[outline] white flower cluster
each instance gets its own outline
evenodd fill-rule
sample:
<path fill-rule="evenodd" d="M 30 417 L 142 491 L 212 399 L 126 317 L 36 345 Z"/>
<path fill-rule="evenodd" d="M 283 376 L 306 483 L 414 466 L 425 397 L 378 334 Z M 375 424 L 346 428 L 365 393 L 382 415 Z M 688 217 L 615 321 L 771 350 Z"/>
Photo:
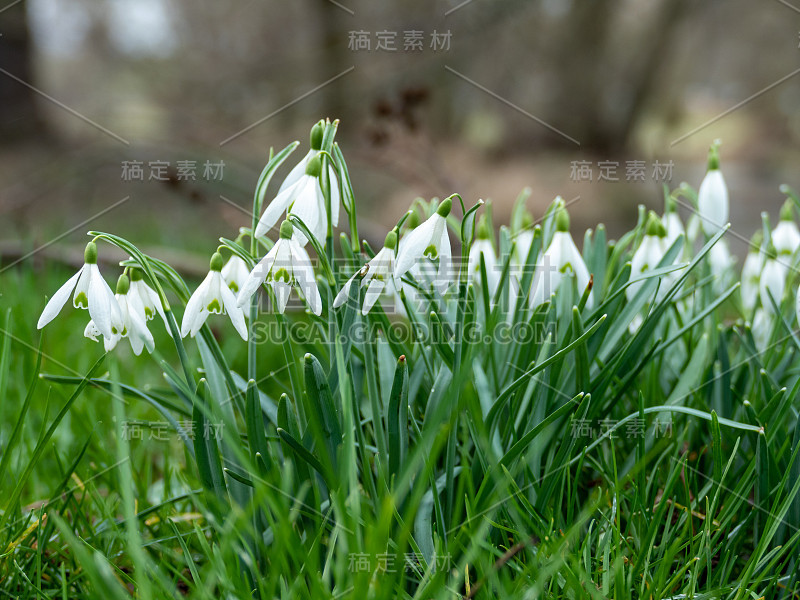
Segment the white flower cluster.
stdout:
<path fill-rule="evenodd" d="M 87 243 L 84 255 L 84 265 L 54 294 L 45 307 L 36 326 L 40 330 L 58 315 L 72 293 L 74 307 L 88 310 L 90 319 L 84 331 L 86 337 L 95 341 L 102 335 L 106 351 L 113 349 L 121 338 L 128 338 L 135 354 L 140 354 L 144 346 L 151 352 L 154 347 L 154 340 L 146 324 L 157 313 L 166 321 L 161 302 L 156 292 L 143 281 L 141 271 L 137 269 L 131 269 L 131 281 L 125 273 L 119 277 L 115 295 L 104 280 L 97 265 L 97 248 L 94 241 Z"/>
<path fill-rule="evenodd" d="M 330 155 L 322 150 L 324 121 L 312 128 L 311 149 L 287 176 L 273 200 L 265 208 L 252 235 L 270 246 L 264 236 L 281 220 L 278 239 L 252 269 L 236 252 L 225 262 L 219 251 L 213 254 L 208 274 L 187 301 L 179 335 L 195 337 L 211 314 L 227 314 L 241 339 L 248 340 L 247 317 L 255 295 L 264 285 L 272 292 L 274 309 L 283 314 L 294 288 L 314 315 L 322 315 L 323 303 L 312 262 L 305 248 L 313 239 L 315 249 L 324 251 L 331 231 L 339 222 L 341 176 Z M 352 275 L 333 298 L 331 310 L 345 305 L 356 283 L 363 298 L 360 311 L 365 316 L 385 297 L 400 306 L 403 296 L 418 299 L 438 293 L 444 299 L 456 279 L 453 272 L 466 267 L 469 282 L 494 301 L 501 283 L 504 264 L 497 254 L 485 214 L 477 223 L 475 240 L 469 240 L 467 265 L 454 265 L 449 233 L 452 199 L 431 205 L 429 216 L 420 224 L 417 211 L 410 211 L 398 227 L 389 232 L 381 249 Z M 37 325 L 40 329 L 58 314 L 74 289 L 73 306 L 90 311 L 84 335 L 95 340 L 102 335 L 106 350 L 112 349 L 122 337 L 128 338 L 136 355 L 145 347 L 151 352 L 155 343 L 146 323 L 158 313 L 169 330 L 162 299 L 144 280 L 140 269 L 127 267 L 120 278 L 114 295 L 97 268 L 97 249 L 94 241 L 87 244 L 84 266 L 51 297 Z M 520 298 L 532 310 L 550 301 L 564 283 L 575 287 L 590 311 L 595 305 L 593 278 L 569 231 L 571 222 L 562 198 L 557 198 L 539 227 L 527 212 L 511 234 L 512 243 L 507 280 L 512 310 Z M 630 260 L 630 279 L 624 294 L 631 302 L 646 284 L 647 274 L 660 266 L 674 268 L 662 274 L 652 301 L 661 301 L 681 275 L 683 265 L 701 231 L 708 239 L 726 226 L 729 213 L 728 192 L 714 144 L 710 150 L 708 170 L 697 195 L 697 213 L 687 235 L 676 209 L 675 197 L 669 195 L 662 218 L 651 211 L 642 225 L 640 240 Z M 741 297 L 746 314 L 754 319 L 754 332 L 761 341 L 784 295 L 787 270 L 800 246 L 800 232 L 795 224 L 791 202 L 786 203 L 779 223 L 766 243 L 755 239 L 742 271 Z M 723 237 L 711 249 L 708 262 L 710 272 L 721 285 L 730 274 L 733 262 Z M 661 264 L 675 243 L 682 243 L 682 251 L 674 253 L 670 265 Z M 629 327 L 635 332 L 643 320 L 641 314 Z"/>

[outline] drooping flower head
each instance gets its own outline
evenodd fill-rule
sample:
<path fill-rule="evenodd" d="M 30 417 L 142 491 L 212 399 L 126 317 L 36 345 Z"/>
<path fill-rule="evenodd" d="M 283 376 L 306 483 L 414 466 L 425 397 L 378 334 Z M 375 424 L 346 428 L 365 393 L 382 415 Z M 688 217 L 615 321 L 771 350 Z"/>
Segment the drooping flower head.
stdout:
<path fill-rule="evenodd" d="M 147 348 L 148 352 L 152 352 L 154 348 L 154 340 L 146 325 L 145 310 L 138 297 L 130 292 L 130 281 L 124 273 L 118 279 L 115 297 L 119 307 L 123 325 L 121 330 L 110 338 L 104 336 L 104 346 L 107 352 L 112 350 L 121 338 L 128 338 L 134 354 L 139 355 L 143 348 Z M 84 336 L 97 342 L 97 336 L 102 334 L 91 319 L 84 330 Z"/>
<path fill-rule="evenodd" d="M 223 268 L 221 272 L 223 279 L 234 294 L 238 293 L 247 278 L 249 271 L 247 263 L 238 255 L 233 253 Z"/>
<path fill-rule="evenodd" d="M 778 255 L 774 245 L 771 241 L 767 246 L 766 253 L 766 258 L 759 282 L 759 294 L 762 306 L 767 313 L 774 314 L 775 310 L 772 299 L 778 307 L 780 307 L 784 292 L 788 270 L 787 266 Z"/>
<path fill-rule="evenodd" d="M 73 300 L 73 306 L 77 308 L 88 309 L 91 319 L 100 333 L 105 337 L 111 339 L 122 330 L 122 319 L 117 302 L 112 291 L 101 275 L 97 263 L 97 245 L 93 242 L 89 242 L 86 247 L 84 255 L 84 265 L 54 294 L 45 307 L 37 324 L 37 328 L 41 329 L 58 315 L 74 289 Z"/>
<path fill-rule="evenodd" d="M 263 236 L 276 225 L 284 212 L 299 217 L 321 244 L 325 243 L 329 216 L 333 227 L 338 226 L 341 201 L 337 174 L 332 164 L 328 161 L 327 168 L 331 199 L 331 214 L 328 215 L 320 180 L 322 161 L 320 155 L 325 127 L 324 121 L 320 121 L 311 129 L 310 140 L 310 150 L 292 170 L 282 183 L 276 196 L 267 207 L 258 223 L 255 236 Z M 301 231 L 295 231 L 294 240 L 304 247 L 308 241 Z"/>
<path fill-rule="evenodd" d="M 298 288 L 312 312 L 319 316 L 322 311 L 321 297 L 315 279 L 314 271 L 308 254 L 300 244 L 293 238 L 294 226 L 288 221 L 283 221 L 280 228 L 280 238 L 249 274 L 243 285 L 238 297 L 238 306 L 245 306 L 263 283 L 267 283 L 272 289 L 276 297 L 278 313 L 284 312 L 292 287 Z"/>
<path fill-rule="evenodd" d="M 698 214 L 703 231 L 709 236 L 713 236 L 727 224 L 729 219 L 729 198 L 727 186 L 719 167 L 718 142 L 710 146 L 707 172 L 700 186 L 698 193 Z"/>
<path fill-rule="evenodd" d="M 210 269 L 208 274 L 192 295 L 187 303 L 181 326 L 181 334 L 184 338 L 188 335 L 195 336 L 207 319 L 210 314 L 227 314 L 236 330 L 243 339 L 247 341 L 248 333 L 242 309 L 237 305 L 236 298 L 222 277 L 223 257 L 216 251 L 210 261 Z"/>
<path fill-rule="evenodd" d="M 772 241 L 779 256 L 787 256 L 789 260 L 800 246 L 800 231 L 794 219 L 793 200 L 787 199 L 782 208 L 780 214 L 780 220 L 771 235 Z"/>
<path fill-rule="evenodd" d="M 395 231 L 390 231 L 386 236 L 383 248 L 363 267 L 348 280 L 335 298 L 333 306 L 337 308 L 344 304 L 348 298 L 351 286 L 357 276 L 361 276 L 360 287 L 368 286 L 361 311 L 363 315 L 367 315 L 382 294 L 396 294 L 399 289 L 399 283 L 395 276 L 395 249 L 397 245 L 397 235 Z"/>
<path fill-rule="evenodd" d="M 731 254 L 726 240 L 723 236 L 710 249 L 708 255 L 708 260 L 711 273 L 714 278 L 712 286 L 716 293 L 723 293 L 731 283 L 734 277 L 733 268 L 736 260 Z"/>
<path fill-rule="evenodd" d="M 450 212 L 453 203 L 448 197 L 438 206 L 437 211 L 424 222 L 409 232 L 400 240 L 398 250 L 395 267 L 395 277 L 399 279 L 424 260 L 438 261 L 438 269 L 433 285 L 441 294 L 449 287 L 451 271 L 451 249 L 446 219 Z"/>
<path fill-rule="evenodd" d="M 304 174 L 299 177 L 295 183 L 282 191 L 270 202 L 259 220 L 255 232 L 256 237 L 264 236 L 278 221 L 284 212 L 299 217 L 309 230 L 318 240 L 324 243 L 327 231 L 327 215 L 323 193 L 320 184 L 319 177 L 321 170 L 321 159 L 316 155 L 306 165 Z M 301 231 L 294 231 L 294 239 L 303 246 L 309 241 Z"/>
<path fill-rule="evenodd" d="M 748 313 L 751 313 L 756 306 L 759 298 L 759 282 L 761 274 L 765 261 L 765 255 L 762 250 L 763 234 L 761 230 L 757 230 L 751 239 L 749 249 L 743 265 L 741 277 L 741 294 L 743 306 Z"/>
<path fill-rule="evenodd" d="M 158 313 L 164 323 L 165 328 L 169 331 L 169 328 L 161 301 L 156 291 L 151 288 L 144 280 L 142 270 L 138 268 L 130 268 L 130 289 L 128 293 L 131 298 L 136 298 L 142 306 L 144 311 L 145 319 L 149 321 Z"/>
<path fill-rule="evenodd" d="M 499 284 L 500 274 L 498 270 L 497 258 L 491 238 L 487 220 L 483 214 L 478 224 L 478 229 L 475 240 L 470 249 L 468 261 L 468 267 L 470 279 L 476 284 L 480 284 L 481 280 L 481 273 L 480 266 L 482 255 L 485 266 L 488 288 L 487 292 L 493 297 Z"/>
<path fill-rule="evenodd" d="M 631 280 L 638 278 L 657 267 L 668 248 L 667 232 L 661 220 L 654 212 L 650 211 L 646 224 L 646 230 L 639 247 L 634 254 L 631 260 Z M 626 297 L 631 300 L 646 282 L 642 280 L 630 284 L 626 289 Z M 659 290 L 659 295 L 665 293 L 664 288 L 669 284 L 664 280 Z"/>
<path fill-rule="evenodd" d="M 686 232 L 683 224 L 677 212 L 677 208 L 675 199 L 668 195 L 665 200 L 665 211 L 662 220 L 665 229 L 666 241 L 666 249 L 672 246 L 676 239 L 682 235 L 686 238 Z"/>
<path fill-rule="evenodd" d="M 590 277 L 588 270 L 569 232 L 570 221 L 569 216 L 565 208 L 561 207 L 556 212 L 556 230 L 548 247 L 537 264 L 532 286 L 530 298 L 531 307 L 534 308 L 546 302 L 557 290 L 563 281 L 575 277 L 579 293 L 583 293 L 589 285 Z M 590 293 L 586 304 L 590 309 L 593 305 L 593 293 Z"/>

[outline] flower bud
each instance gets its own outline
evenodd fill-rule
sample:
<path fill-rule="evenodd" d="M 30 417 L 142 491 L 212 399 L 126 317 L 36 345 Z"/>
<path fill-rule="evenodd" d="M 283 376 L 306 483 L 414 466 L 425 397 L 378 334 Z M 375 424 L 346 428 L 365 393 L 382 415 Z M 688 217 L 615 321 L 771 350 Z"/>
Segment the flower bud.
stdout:
<path fill-rule="evenodd" d="M 446 198 L 439 206 L 437 209 L 437 213 L 443 217 L 447 217 L 451 210 L 452 206 L 452 202 L 450 198 Z"/>

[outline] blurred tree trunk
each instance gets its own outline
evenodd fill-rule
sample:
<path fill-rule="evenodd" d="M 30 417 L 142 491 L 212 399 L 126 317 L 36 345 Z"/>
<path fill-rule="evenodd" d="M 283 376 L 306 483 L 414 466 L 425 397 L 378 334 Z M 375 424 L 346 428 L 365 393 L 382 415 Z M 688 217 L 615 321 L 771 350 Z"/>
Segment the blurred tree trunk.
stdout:
<path fill-rule="evenodd" d="M 36 93 L 27 85 L 33 85 L 32 60 L 32 43 L 27 22 L 26 3 L 21 2 L 1 10 L 0 15 L 0 66 L 5 72 L 0 71 L 0 105 L 3 109 L 0 113 L 0 144 L 4 145 L 44 133 L 45 126 L 37 107 Z M 18 79 L 28 84 L 23 84 Z"/>

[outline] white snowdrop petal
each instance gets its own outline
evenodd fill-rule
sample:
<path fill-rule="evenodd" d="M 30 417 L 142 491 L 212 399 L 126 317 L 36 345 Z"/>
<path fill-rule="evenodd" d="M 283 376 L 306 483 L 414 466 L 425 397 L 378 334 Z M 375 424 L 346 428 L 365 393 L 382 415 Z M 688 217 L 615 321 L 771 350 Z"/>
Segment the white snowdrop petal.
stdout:
<path fill-rule="evenodd" d="M 282 314 L 284 313 L 291 291 L 291 284 L 283 281 L 272 281 L 271 286 L 276 298 L 278 312 Z"/>
<path fill-rule="evenodd" d="M 399 241 L 398 252 L 395 263 L 395 275 L 399 278 L 406 274 L 419 260 L 423 255 L 426 248 L 430 245 L 435 225 L 434 217 L 439 215 L 435 215 L 408 233 Z"/>
<path fill-rule="evenodd" d="M 309 161 L 319 153 L 319 151 L 309 150 L 305 156 L 300 161 L 290 172 L 284 180 L 279 189 L 279 194 L 294 185 L 305 173 Z"/>
<path fill-rule="evenodd" d="M 201 312 L 205 310 L 206 298 L 211 280 L 211 272 L 209 272 L 187 302 L 182 321 L 181 328 L 181 336 L 184 337 L 191 334 L 192 330 L 199 331 L 199 326 L 195 329 L 197 319 Z"/>
<path fill-rule="evenodd" d="M 729 201 L 728 190 L 721 172 L 717 169 L 708 171 L 702 182 L 698 191 L 698 214 L 700 218 L 700 224 L 704 232 L 711 237 L 729 222 Z"/>
<path fill-rule="evenodd" d="M 366 316 L 374 305 L 378 300 L 386 287 L 386 282 L 378 279 L 373 279 L 369 284 L 365 296 L 364 303 L 362 309 L 362 314 Z"/>
<path fill-rule="evenodd" d="M 104 337 L 112 339 L 121 324 L 116 300 L 110 288 L 103 278 L 96 264 L 89 264 L 88 268 L 90 273 L 89 282 L 88 300 L 90 317 Z"/>
<path fill-rule="evenodd" d="M 349 291 L 352 284 L 359 271 L 357 271 L 343 286 L 337 295 L 334 300 L 333 307 L 338 308 L 344 304 L 347 300 L 349 296 Z"/>
<path fill-rule="evenodd" d="M 50 299 L 46 305 L 37 323 L 37 329 L 41 329 L 51 321 L 58 315 L 69 298 L 71 293 L 75 287 L 78 280 L 85 268 L 81 268 L 78 272 L 67 280 L 56 292 Z"/>
<path fill-rule="evenodd" d="M 321 299 L 317 285 L 313 268 L 310 263 L 310 259 L 306 251 L 298 245 L 292 244 L 291 248 L 292 256 L 292 271 L 298 286 L 302 292 L 305 299 L 314 314 L 321 315 L 322 307 Z"/>
<path fill-rule="evenodd" d="M 268 233 L 271 228 L 275 226 L 282 214 L 286 211 L 293 200 L 296 186 L 301 183 L 299 181 L 279 193 L 267 206 L 258 222 L 254 235 L 260 237 Z"/>
<path fill-rule="evenodd" d="M 223 285 L 220 289 L 223 310 L 227 313 L 234 327 L 243 340 L 247 341 L 248 333 L 243 311 L 237 304 L 235 296 L 227 286 Z"/>
<path fill-rule="evenodd" d="M 84 336 L 89 339 L 96 342 L 98 341 L 97 338 L 100 334 L 100 332 L 97 328 L 92 320 L 89 320 L 84 330 Z"/>
<path fill-rule="evenodd" d="M 279 240 L 273 247 L 256 265 L 244 281 L 237 297 L 237 305 L 241 307 L 249 303 L 252 297 L 263 283 L 268 275 L 271 271 L 278 251 L 283 240 Z"/>

